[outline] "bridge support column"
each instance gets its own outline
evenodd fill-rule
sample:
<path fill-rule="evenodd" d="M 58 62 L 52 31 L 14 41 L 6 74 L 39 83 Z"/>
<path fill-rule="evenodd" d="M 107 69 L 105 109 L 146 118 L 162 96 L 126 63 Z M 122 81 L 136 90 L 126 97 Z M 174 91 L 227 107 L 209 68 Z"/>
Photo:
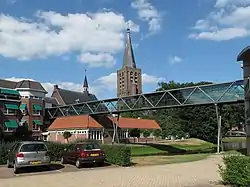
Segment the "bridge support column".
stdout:
<path fill-rule="evenodd" d="M 118 132 L 119 120 L 120 114 L 118 113 L 117 119 L 115 122 L 115 118 L 113 114 L 111 114 L 112 118 L 113 127 L 113 131 L 112 144 L 116 143 L 114 142 L 116 141 L 119 145 L 119 137 Z"/>
<path fill-rule="evenodd" d="M 222 143 L 221 128 L 221 107 L 220 109 L 217 103 L 215 105 L 216 115 L 218 132 L 217 135 L 217 153 L 220 153 L 220 151 L 222 148 Z"/>
<path fill-rule="evenodd" d="M 237 61 L 241 61 L 243 62 L 241 68 L 242 66 L 243 72 L 244 86 L 244 90 L 245 102 L 244 100 L 245 108 L 245 119 L 246 135 L 246 139 L 247 155 L 250 156 L 250 79 L 249 81 L 250 73 L 250 46 L 248 46 L 242 50 L 237 57 Z"/>

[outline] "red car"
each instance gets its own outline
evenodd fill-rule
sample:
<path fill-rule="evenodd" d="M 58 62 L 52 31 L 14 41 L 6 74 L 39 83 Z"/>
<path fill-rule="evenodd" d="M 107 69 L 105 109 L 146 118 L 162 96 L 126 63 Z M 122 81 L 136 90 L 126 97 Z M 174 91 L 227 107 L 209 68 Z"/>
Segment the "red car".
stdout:
<path fill-rule="evenodd" d="M 61 159 L 61 163 L 64 164 L 70 163 L 71 164 L 75 164 L 77 168 L 81 168 L 83 164 L 97 164 L 100 166 L 104 165 L 105 159 L 105 154 L 103 150 L 101 148 L 99 144 L 95 143 L 79 143 L 71 145 L 67 150 L 66 148 Z"/>

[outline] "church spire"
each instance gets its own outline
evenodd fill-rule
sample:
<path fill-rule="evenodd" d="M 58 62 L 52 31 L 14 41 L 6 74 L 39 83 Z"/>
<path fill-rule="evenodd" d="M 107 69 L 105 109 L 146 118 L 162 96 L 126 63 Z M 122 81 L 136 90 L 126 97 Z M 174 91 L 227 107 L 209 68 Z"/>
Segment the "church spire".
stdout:
<path fill-rule="evenodd" d="M 130 30 L 129 25 L 126 30 L 126 40 L 124 53 L 123 58 L 123 66 L 121 67 L 125 67 L 128 66 L 126 67 L 136 68 L 136 65 L 133 51 L 131 39 L 130 32 Z"/>
<path fill-rule="evenodd" d="M 85 68 L 85 75 L 84 82 L 83 86 L 84 92 L 88 92 L 88 86 L 87 75 L 86 74 L 87 70 Z"/>

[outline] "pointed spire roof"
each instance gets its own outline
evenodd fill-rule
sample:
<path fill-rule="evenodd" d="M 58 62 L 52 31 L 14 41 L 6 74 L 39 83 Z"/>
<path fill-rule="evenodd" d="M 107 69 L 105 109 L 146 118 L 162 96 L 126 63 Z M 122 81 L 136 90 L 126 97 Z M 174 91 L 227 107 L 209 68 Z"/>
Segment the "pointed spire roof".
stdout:
<path fill-rule="evenodd" d="M 126 41 L 124 53 L 123 60 L 123 66 L 121 67 L 127 67 L 125 66 L 129 67 L 136 68 L 136 65 L 133 51 L 131 39 L 129 26 L 126 31 Z"/>
<path fill-rule="evenodd" d="M 83 85 L 84 91 L 88 91 L 88 84 L 86 72 L 87 70 L 85 68 L 85 73 L 84 84 Z"/>

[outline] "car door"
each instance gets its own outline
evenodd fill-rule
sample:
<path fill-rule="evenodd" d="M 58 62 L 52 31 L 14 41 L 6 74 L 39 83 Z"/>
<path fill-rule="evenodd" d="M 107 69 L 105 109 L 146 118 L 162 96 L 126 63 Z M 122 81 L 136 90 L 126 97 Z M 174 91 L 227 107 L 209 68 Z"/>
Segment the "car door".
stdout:
<path fill-rule="evenodd" d="M 70 155 L 72 163 L 73 162 L 75 162 L 78 157 L 79 152 L 77 148 L 77 145 L 73 145 L 72 148 Z"/>
<path fill-rule="evenodd" d="M 74 162 L 74 155 L 75 145 L 71 145 L 68 149 L 66 153 L 67 157 L 67 160 L 71 162 Z"/>
<path fill-rule="evenodd" d="M 63 157 L 66 161 L 70 162 L 71 161 L 70 158 L 70 154 L 72 145 L 68 147 L 63 153 Z"/>

